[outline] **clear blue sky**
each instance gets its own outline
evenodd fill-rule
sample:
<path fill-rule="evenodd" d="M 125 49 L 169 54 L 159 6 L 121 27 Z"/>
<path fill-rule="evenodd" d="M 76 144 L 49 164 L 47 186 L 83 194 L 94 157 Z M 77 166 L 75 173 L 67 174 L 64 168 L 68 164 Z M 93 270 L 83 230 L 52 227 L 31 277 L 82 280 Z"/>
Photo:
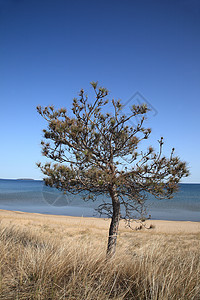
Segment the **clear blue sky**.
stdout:
<path fill-rule="evenodd" d="M 82 87 L 89 91 L 89 82 L 98 80 L 101 84 L 109 89 L 111 97 L 120 98 L 125 102 L 138 90 L 157 110 L 157 116 L 151 114 L 148 124 L 153 130 L 152 141 L 164 136 L 166 142 L 164 152 L 168 154 L 170 148 L 175 147 L 177 155 L 189 163 L 191 176 L 182 182 L 200 182 L 200 161 L 199 157 L 200 139 L 200 2 L 196 0 L 164 0 L 156 1 L 152 0 L 96 1 L 38 0 L 0 0 L 0 109 L 1 113 L 0 122 L 1 137 L 0 160 L 0 178 L 13 178 L 28 177 L 38 179 L 43 177 L 34 163 L 42 159 L 40 146 L 41 132 L 46 124 L 36 112 L 36 106 L 53 104 L 57 107 L 64 106 L 70 109 L 73 98 Z"/>

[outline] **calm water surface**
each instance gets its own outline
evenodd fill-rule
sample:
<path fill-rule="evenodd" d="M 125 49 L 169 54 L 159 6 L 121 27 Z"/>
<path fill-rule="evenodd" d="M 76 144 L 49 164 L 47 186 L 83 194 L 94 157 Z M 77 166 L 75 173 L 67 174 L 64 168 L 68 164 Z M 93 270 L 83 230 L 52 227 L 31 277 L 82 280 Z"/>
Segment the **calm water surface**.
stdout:
<path fill-rule="evenodd" d="M 42 181 L 32 180 L 12 180 L 0 179 L 0 209 L 24 211 L 25 212 L 30 212 L 61 215 L 80 216 L 91 217 L 98 216 L 95 211 L 95 209 L 101 202 L 102 196 L 98 198 L 97 202 L 84 202 L 80 196 L 68 195 L 64 195 L 56 190 L 45 186 Z M 151 197 L 147 202 L 148 208 L 148 213 L 151 214 L 152 219 L 175 220 L 196 221 L 200 221 L 200 184 L 180 184 L 179 192 L 175 194 L 174 198 L 170 200 L 156 200 Z"/>

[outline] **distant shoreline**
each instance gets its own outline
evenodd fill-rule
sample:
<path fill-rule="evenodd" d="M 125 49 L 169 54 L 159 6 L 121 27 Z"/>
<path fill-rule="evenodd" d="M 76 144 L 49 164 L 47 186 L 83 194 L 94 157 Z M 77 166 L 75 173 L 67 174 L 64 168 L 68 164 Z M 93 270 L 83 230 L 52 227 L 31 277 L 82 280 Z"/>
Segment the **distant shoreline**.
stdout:
<path fill-rule="evenodd" d="M 15 180 L 21 180 L 26 181 L 26 180 L 30 181 L 34 181 L 36 179 L 28 178 L 19 178 Z"/>
<path fill-rule="evenodd" d="M 27 178 L 0 178 L 0 180 L 11 180 L 15 181 L 14 180 L 18 181 L 22 180 L 23 181 L 27 181 L 25 180 L 30 181 L 43 181 L 43 179 L 39 179 Z M 183 185 L 187 184 L 191 184 L 200 185 L 200 182 L 181 182 L 179 183 L 180 185 L 185 184 Z"/>
<path fill-rule="evenodd" d="M 14 178 L 0 178 L 0 180 L 11 181 L 43 181 L 43 179 L 39 179 L 25 178 L 16 178 L 18 179 Z"/>

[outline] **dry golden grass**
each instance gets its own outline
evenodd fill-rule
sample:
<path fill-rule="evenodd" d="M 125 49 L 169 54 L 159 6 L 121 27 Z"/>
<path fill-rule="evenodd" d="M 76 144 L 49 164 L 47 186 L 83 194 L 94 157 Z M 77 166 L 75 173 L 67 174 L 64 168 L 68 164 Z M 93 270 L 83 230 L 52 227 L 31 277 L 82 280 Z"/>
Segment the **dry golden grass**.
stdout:
<path fill-rule="evenodd" d="M 106 261 L 105 254 L 109 221 L 96 219 L 50 216 L 34 214 L 0 211 L 0 299 L 92 299 L 200 299 L 200 223 L 186 222 L 175 222 L 153 221 L 148 224 L 154 224 L 156 229 L 132 231 L 121 224 L 120 229 L 116 256 L 111 261 Z"/>

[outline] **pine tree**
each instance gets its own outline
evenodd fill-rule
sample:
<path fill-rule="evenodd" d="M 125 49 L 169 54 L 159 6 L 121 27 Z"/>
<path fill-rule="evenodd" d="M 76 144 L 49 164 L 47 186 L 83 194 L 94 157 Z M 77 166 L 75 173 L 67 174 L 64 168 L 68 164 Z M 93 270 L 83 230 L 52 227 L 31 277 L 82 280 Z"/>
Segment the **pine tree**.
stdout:
<path fill-rule="evenodd" d="M 157 152 L 150 146 L 144 151 L 139 150 L 140 143 L 149 137 L 152 129 L 143 126 L 148 110 L 147 105 L 133 105 L 129 115 L 123 113 L 121 101 L 117 100 L 108 101 L 108 90 L 98 86 L 97 82 L 91 82 L 95 95 L 93 103 L 88 102 L 88 96 L 81 90 L 78 98 L 73 98 L 72 116 L 68 116 L 66 108 L 56 110 L 52 105 L 44 108 L 37 107 L 37 111 L 48 123 L 47 129 L 43 129 L 44 139 L 41 143 L 43 155 L 55 162 L 38 165 L 45 176 L 44 180 L 46 185 L 74 194 L 84 192 L 84 198 L 95 200 L 98 195 L 105 195 L 105 200 L 98 206 L 98 212 L 111 217 L 107 250 L 107 255 L 111 256 L 115 253 L 119 223 L 120 219 L 125 219 L 128 223 L 136 217 L 142 219 L 146 218 L 145 202 L 150 193 L 157 199 L 166 198 L 172 198 L 173 193 L 177 191 L 181 178 L 189 174 L 186 164 L 174 155 L 174 148 L 169 158 L 162 155 L 163 137 L 159 141 L 159 148 Z M 136 126 L 131 126 L 129 121 L 134 118 L 141 119 Z M 106 113 L 106 108 L 110 103 L 112 107 L 112 113 Z M 107 201 L 109 196 L 112 201 Z"/>

